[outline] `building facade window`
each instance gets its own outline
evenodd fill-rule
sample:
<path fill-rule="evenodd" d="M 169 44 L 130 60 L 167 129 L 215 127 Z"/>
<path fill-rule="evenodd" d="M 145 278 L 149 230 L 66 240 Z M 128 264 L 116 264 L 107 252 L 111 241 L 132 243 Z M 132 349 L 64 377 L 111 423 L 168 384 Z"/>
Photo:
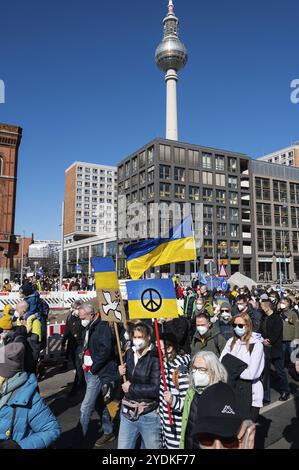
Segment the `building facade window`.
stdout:
<path fill-rule="evenodd" d="M 234 238 L 239 237 L 239 225 L 234 224 L 230 224 L 230 234 L 231 238 Z"/>
<path fill-rule="evenodd" d="M 176 167 L 174 169 L 174 177 L 175 181 L 184 182 L 185 182 L 185 169 Z"/>
<path fill-rule="evenodd" d="M 272 225 L 271 209 L 271 205 L 269 204 L 265 204 L 257 203 L 256 206 L 256 216 L 257 224 L 260 225 Z"/>
<path fill-rule="evenodd" d="M 270 181 L 269 179 L 259 178 L 255 178 L 256 196 L 257 199 L 266 200 L 270 200 Z"/>
<path fill-rule="evenodd" d="M 138 164 L 138 160 L 137 157 L 134 157 L 132 161 L 132 171 L 135 172 L 137 171 Z"/>
<path fill-rule="evenodd" d="M 183 148 L 175 147 L 174 150 L 174 162 L 178 164 L 185 164 L 185 149 Z"/>
<path fill-rule="evenodd" d="M 225 170 L 225 157 L 220 155 L 216 155 L 215 158 L 215 166 L 216 170 L 223 171 Z"/>
<path fill-rule="evenodd" d="M 194 170 L 190 169 L 189 172 L 189 182 L 191 183 L 195 183 L 199 184 L 200 182 L 200 172 L 198 170 Z"/>
<path fill-rule="evenodd" d="M 175 198 L 181 199 L 184 200 L 185 198 L 185 190 L 186 190 L 185 186 L 181 185 L 175 185 Z"/>
<path fill-rule="evenodd" d="M 154 160 L 154 147 L 150 147 L 148 150 L 148 164 L 152 164 Z"/>
<path fill-rule="evenodd" d="M 206 201 L 213 202 L 213 189 L 207 188 L 203 188 L 203 200 Z"/>
<path fill-rule="evenodd" d="M 171 185 L 168 183 L 162 183 L 161 181 L 160 186 L 160 197 L 170 197 L 171 195 Z"/>
<path fill-rule="evenodd" d="M 140 153 L 139 158 L 139 164 L 140 168 L 144 167 L 146 164 L 146 151 L 142 151 L 144 152 Z"/>
<path fill-rule="evenodd" d="M 197 187 L 189 186 L 189 198 L 194 201 L 199 201 L 200 197 L 200 189 Z"/>
<path fill-rule="evenodd" d="M 164 165 L 160 165 L 159 168 L 159 173 L 160 179 L 164 179 L 169 180 L 171 176 L 171 167 L 169 166 Z"/>
<path fill-rule="evenodd" d="M 228 179 L 228 187 L 231 189 L 238 189 L 238 181 L 237 177 L 229 176 Z"/>
<path fill-rule="evenodd" d="M 214 253 L 213 252 L 213 242 L 210 240 L 204 240 L 204 256 L 208 258 L 209 258 L 213 257 Z"/>
<path fill-rule="evenodd" d="M 291 213 L 292 227 L 295 228 L 299 228 L 299 207 L 291 207 Z"/>
<path fill-rule="evenodd" d="M 240 254 L 240 243 L 236 241 L 231 241 L 230 244 L 230 252 L 231 256 L 239 256 Z"/>
<path fill-rule="evenodd" d="M 224 237 L 228 236 L 227 235 L 227 228 L 226 224 L 218 223 L 217 226 L 217 236 Z"/>
<path fill-rule="evenodd" d="M 239 209 L 234 208 L 230 208 L 229 211 L 229 219 L 232 221 L 238 221 L 239 219 Z"/>
<path fill-rule="evenodd" d="M 205 205 L 203 207 L 203 215 L 204 219 L 213 219 L 213 206 L 209 206 Z"/>
<path fill-rule="evenodd" d="M 238 193 L 234 192 L 229 192 L 229 204 L 232 205 L 238 205 Z"/>
<path fill-rule="evenodd" d="M 274 201 L 286 202 L 287 200 L 287 183 L 284 181 L 273 181 L 273 197 Z"/>
<path fill-rule="evenodd" d="M 213 173 L 209 172 L 202 172 L 202 180 L 203 184 L 206 184 L 213 185 Z"/>
<path fill-rule="evenodd" d="M 155 169 L 154 167 L 150 167 L 148 170 L 148 182 L 150 182 L 154 181 L 155 173 Z"/>
<path fill-rule="evenodd" d="M 285 231 L 277 230 L 276 232 L 275 230 L 275 235 L 276 249 L 278 252 L 282 252 L 289 251 L 290 247 L 289 242 L 289 232 Z"/>
<path fill-rule="evenodd" d="M 191 166 L 199 167 L 199 152 L 194 150 L 190 150 L 189 148 L 188 152 L 188 156 L 189 164 Z"/>
<path fill-rule="evenodd" d="M 142 171 L 139 175 L 139 184 L 142 185 L 146 183 L 146 175 L 145 171 Z"/>
<path fill-rule="evenodd" d="M 299 204 L 299 184 L 290 183 L 290 199 L 291 203 Z"/>
<path fill-rule="evenodd" d="M 258 251 L 263 252 L 273 252 L 272 232 L 272 230 L 257 229 L 258 245 Z"/>
<path fill-rule="evenodd" d="M 170 146 L 162 145 L 162 143 L 159 147 L 160 159 L 162 161 L 169 162 L 170 164 L 171 160 L 171 148 Z"/>
<path fill-rule="evenodd" d="M 216 210 L 216 215 L 217 219 L 226 220 L 226 208 L 224 207 L 217 207 Z"/>
<path fill-rule="evenodd" d="M 213 224 L 209 222 L 210 223 L 206 223 L 206 221 L 203 225 L 203 232 L 205 237 L 212 236 L 213 234 Z"/>
<path fill-rule="evenodd" d="M 217 203 L 221 203 L 225 204 L 226 202 L 226 191 L 222 190 L 216 190 L 216 201 Z"/>
<path fill-rule="evenodd" d="M 236 172 L 237 170 L 237 159 L 235 158 L 229 157 L 228 160 L 228 171 L 231 172 Z"/>
<path fill-rule="evenodd" d="M 281 227 L 284 226 L 288 226 L 288 210 L 287 206 L 274 205 L 274 212 L 275 226 Z"/>
<path fill-rule="evenodd" d="M 211 169 L 212 167 L 212 154 L 204 152 L 202 154 L 202 167 L 205 169 Z"/>
<path fill-rule="evenodd" d="M 216 186 L 220 186 L 225 187 L 226 185 L 226 179 L 224 174 L 217 174 L 217 172 L 215 176 Z"/>

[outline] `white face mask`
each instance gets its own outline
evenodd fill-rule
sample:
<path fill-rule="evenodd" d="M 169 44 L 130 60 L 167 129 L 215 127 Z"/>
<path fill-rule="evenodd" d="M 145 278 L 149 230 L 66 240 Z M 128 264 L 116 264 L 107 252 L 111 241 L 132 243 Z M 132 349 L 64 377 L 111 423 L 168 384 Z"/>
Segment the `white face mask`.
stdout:
<path fill-rule="evenodd" d="M 197 330 L 201 336 L 205 335 L 207 332 L 209 328 L 204 326 L 197 326 Z"/>
<path fill-rule="evenodd" d="M 202 373 L 199 371 L 195 371 L 197 372 L 193 373 L 193 380 L 196 388 L 197 387 L 206 387 L 208 384 L 209 386 L 210 379 L 207 373 Z"/>
<path fill-rule="evenodd" d="M 90 322 L 90 320 L 88 320 L 84 319 L 86 320 L 81 320 L 81 323 L 84 328 L 88 326 Z"/>
<path fill-rule="evenodd" d="M 286 304 L 280 304 L 280 309 L 282 309 L 282 310 L 286 308 L 287 307 Z"/>
<path fill-rule="evenodd" d="M 216 313 L 212 318 L 211 316 L 211 320 L 210 320 L 212 324 L 216 323 L 218 321 L 218 317 Z"/>
<path fill-rule="evenodd" d="M 13 316 L 17 319 L 21 318 L 20 317 L 20 316 L 19 312 L 15 311 Z"/>
<path fill-rule="evenodd" d="M 227 324 L 227 322 L 228 324 L 230 320 L 230 316 L 224 315 L 222 315 L 221 318 L 223 322 Z"/>
<path fill-rule="evenodd" d="M 137 351 L 144 348 L 145 346 L 145 340 L 143 339 L 133 339 L 133 344 L 135 347 Z"/>
<path fill-rule="evenodd" d="M 237 306 L 239 311 L 243 311 L 245 309 L 246 305 L 242 304 L 238 304 Z"/>

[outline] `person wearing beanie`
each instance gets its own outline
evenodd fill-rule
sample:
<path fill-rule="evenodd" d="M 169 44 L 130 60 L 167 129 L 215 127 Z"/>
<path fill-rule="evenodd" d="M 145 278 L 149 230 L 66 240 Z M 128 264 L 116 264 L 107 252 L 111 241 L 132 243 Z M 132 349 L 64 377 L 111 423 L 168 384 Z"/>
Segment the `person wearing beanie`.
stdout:
<path fill-rule="evenodd" d="M 161 333 L 160 340 L 168 391 L 164 391 L 164 383 L 161 376 L 160 385 L 159 412 L 162 428 L 162 449 L 179 449 L 182 424 L 182 416 L 185 398 L 189 385 L 189 368 L 191 357 L 182 350 L 179 345 L 176 336 L 172 333 Z M 169 403 L 173 420 L 173 427 L 170 424 L 167 405 Z"/>
<path fill-rule="evenodd" d="M 35 375 L 24 372 L 23 367 L 25 347 L 22 343 L 13 342 L 1 347 L 0 348 L 0 449 L 9 448 L 34 449 L 41 449 L 48 448 L 60 435 L 60 428 L 55 417 L 39 395 L 37 379 Z"/>
<path fill-rule="evenodd" d="M 4 314 L 0 319 L 0 331 L 3 330 L 5 331 L 3 332 L 11 331 L 13 328 L 12 320 L 12 316 L 9 314 Z"/>

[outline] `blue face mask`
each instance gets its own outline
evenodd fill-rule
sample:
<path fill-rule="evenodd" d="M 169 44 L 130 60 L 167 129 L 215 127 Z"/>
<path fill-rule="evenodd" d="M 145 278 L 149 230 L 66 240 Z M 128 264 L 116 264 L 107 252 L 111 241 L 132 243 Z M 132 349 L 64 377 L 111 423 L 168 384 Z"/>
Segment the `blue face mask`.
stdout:
<path fill-rule="evenodd" d="M 235 334 L 239 337 L 243 337 L 245 335 L 246 331 L 246 329 L 245 328 L 235 327 L 234 330 Z"/>

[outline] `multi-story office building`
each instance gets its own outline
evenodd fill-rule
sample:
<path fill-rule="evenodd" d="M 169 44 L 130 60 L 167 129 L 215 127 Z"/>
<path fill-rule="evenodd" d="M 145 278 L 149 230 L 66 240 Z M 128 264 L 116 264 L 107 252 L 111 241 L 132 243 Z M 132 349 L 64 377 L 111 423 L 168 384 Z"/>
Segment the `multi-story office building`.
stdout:
<path fill-rule="evenodd" d="M 274 163 L 288 166 L 292 166 L 299 167 L 299 142 L 295 142 L 294 144 L 290 146 L 276 151 L 267 155 L 258 158 L 258 160 L 264 161 L 270 163 Z"/>
<path fill-rule="evenodd" d="M 256 247 L 256 280 L 263 281 L 299 278 L 299 168 L 292 168 L 260 161 L 250 160 L 250 181 L 252 206 L 255 217 L 253 243 Z"/>
<path fill-rule="evenodd" d="M 155 273 L 175 273 L 188 274 L 203 269 L 213 259 L 227 266 L 228 275 L 240 271 L 251 277 L 255 271 L 254 260 L 254 249 L 252 245 L 253 223 L 248 169 L 250 158 L 244 154 L 163 139 L 156 139 L 121 162 L 118 167 L 118 193 L 125 203 L 127 214 L 134 212 L 134 206 L 128 211 L 130 204 L 143 203 L 147 210 L 146 219 L 142 222 L 145 226 L 139 238 L 150 238 L 155 221 L 153 217 L 153 204 L 165 203 L 167 213 L 163 214 L 163 207 L 159 219 L 159 232 L 162 237 L 175 218 L 173 214 L 167 212 L 167 207 L 174 203 L 178 203 L 182 210 L 178 217 L 184 214 L 183 209 L 188 203 L 196 225 L 196 204 L 202 204 L 202 223 L 197 226 L 198 231 L 197 235 L 198 241 L 203 233 L 202 246 L 198 248 L 198 263 L 180 263 L 155 268 Z M 124 237 L 120 222 L 118 222 L 118 249 L 120 276 L 125 269 L 123 246 L 134 241 L 131 237 Z"/>
<path fill-rule="evenodd" d="M 70 243 L 90 237 L 101 235 L 115 231 L 116 215 L 116 199 L 117 167 L 79 162 L 75 162 L 66 170 L 65 187 L 64 233 L 65 239 L 65 243 Z"/>
<path fill-rule="evenodd" d="M 6 124 L 0 124 L 0 284 L 5 277 L 10 278 L 13 271 L 13 258 L 18 252 L 18 246 L 14 232 L 16 199 L 18 158 L 18 153 L 22 135 L 22 128 Z"/>

